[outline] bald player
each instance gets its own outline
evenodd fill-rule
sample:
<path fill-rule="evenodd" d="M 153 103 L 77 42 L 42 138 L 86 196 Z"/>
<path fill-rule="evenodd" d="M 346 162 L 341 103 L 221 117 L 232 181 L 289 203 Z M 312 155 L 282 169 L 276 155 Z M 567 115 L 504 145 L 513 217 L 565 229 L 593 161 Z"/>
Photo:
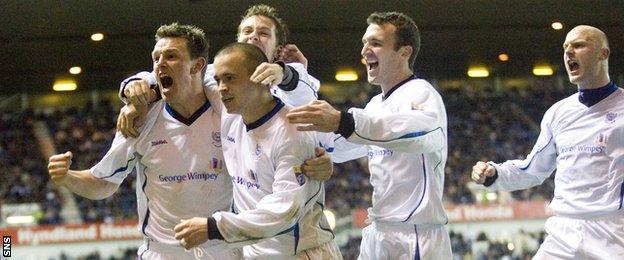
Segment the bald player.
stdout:
<path fill-rule="evenodd" d="M 554 197 L 549 207 L 555 214 L 546 221 L 545 228 L 548 235 L 533 259 L 624 259 L 624 220 L 623 209 L 624 181 L 624 91 L 611 81 L 608 72 L 609 45 L 606 35 L 600 30 L 592 26 L 583 25 L 573 28 L 567 35 L 563 46 L 564 62 L 570 82 L 577 85 L 578 92 L 556 103 L 546 111 L 541 123 L 541 132 L 534 147 L 525 160 L 510 160 L 500 164 L 478 161 L 473 167 L 472 180 L 494 190 L 520 190 L 541 184 L 556 168 Z"/>

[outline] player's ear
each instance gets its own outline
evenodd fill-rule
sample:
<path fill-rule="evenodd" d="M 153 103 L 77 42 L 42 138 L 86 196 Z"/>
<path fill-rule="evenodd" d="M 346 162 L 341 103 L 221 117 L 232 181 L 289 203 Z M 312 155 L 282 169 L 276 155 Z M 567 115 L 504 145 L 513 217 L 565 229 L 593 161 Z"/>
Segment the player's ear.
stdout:
<path fill-rule="evenodd" d="M 599 58 L 602 60 L 607 60 L 610 55 L 610 49 L 608 48 L 602 48 L 600 54 Z"/>
<path fill-rule="evenodd" d="M 409 59 L 413 51 L 413 50 L 412 46 L 406 45 L 399 47 L 399 51 L 402 58 L 403 57 Z"/>
<path fill-rule="evenodd" d="M 202 71 L 203 69 L 206 65 L 206 60 L 204 57 L 200 57 L 195 60 L 195 63 L 191 69 L 191 74 L 195 74 Z"/>

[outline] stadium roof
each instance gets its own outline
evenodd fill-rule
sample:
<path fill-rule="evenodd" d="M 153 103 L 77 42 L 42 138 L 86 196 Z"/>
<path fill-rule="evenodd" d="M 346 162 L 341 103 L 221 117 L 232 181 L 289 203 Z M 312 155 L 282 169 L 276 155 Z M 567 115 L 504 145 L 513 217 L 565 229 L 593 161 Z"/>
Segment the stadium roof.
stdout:
<path fill-rule="evenodd" d="M 331 81 L 337 68 L 345 66 L 356 67 L 364 77 L 364 69 L 360 62 L 361 37 L 366 27 L 365 19 L 371 12 L 397 10 L 412 16 L 420 27 L 422 34 L 422 49 L 416 65 L 418 74 L 425 78 L 462 77 L 470 63 L 481 63 L 491 67 L 494 76 L 530 75 L 531 67 L 535 62 L 548 62 L 562 73 L 562 43 L 568 30 L 576 24 L 589 24 L 603 29 L 610 39 L 612 54 L 610 62 L 612 74 L 622 74 L 624 65 L 624 1 L 596 1 L 570 0 L 536 1 L 468 0 L 464 1 L 444 0 L 410 1 L 322 0 L 286 1 L 200 0 L 156 1 L 135 0 L 85 1 L 38 1 L 4 0 L 0 20 L 0 47 L 5 53 L 4 63 L 0 68 L 0 94 L 50 91 L 54 78 L 68 74 L 69 67 L 77 65 L 82 67 L 83 73 L 77 76 L 81 89 L 115 89 L 120 80 L 134 71 L 149 69 L 151 65 L 149 54 L 153 46 L 153 33 L 159 25 L 176 21 L 195 24 L 206 30 L 211 42 L 211 56 L 220 47 L 235 39 L 234 33 L 242 12 L 253 4 L 264 3 L 277 7 L 290 29 L 292 42 L 296 43 L 309 59 L 311 73 L 326 81 Z M 105 33 L 104 41 L 93 42 L 89 38 L 95 32 Z M 552 21 L 562 21 L 564 29 L 557 31 L 549 28 Z M 501 52 L 508 53 L 510 61 L 503 63 L 496 59 Z"/>

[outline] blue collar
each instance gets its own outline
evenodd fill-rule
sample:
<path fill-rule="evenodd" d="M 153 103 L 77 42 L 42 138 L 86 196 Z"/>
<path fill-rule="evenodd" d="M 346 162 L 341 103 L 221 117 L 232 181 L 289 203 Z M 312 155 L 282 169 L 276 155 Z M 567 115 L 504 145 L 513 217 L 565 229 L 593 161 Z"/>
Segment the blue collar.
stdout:
<path fill-rule="evenodd" d="M 414 75 L 411 75 L 411 76 L 404 80 L 400 82 L 393 87 L 386 93 L 382 96 L 382 101 L 386 100 L 393 92 L 401 86 L 408 82 L 409 81 L 413 79 L 417 79 L 418 78 Z"/>
<path fill-rule="evenodd" d="M 579 101 L 587 107 L 590 107 L 599 102 L 611 94 L 619 88 L 615 83 L 611 82 L 605 86 L 595 89 L 579 89 L 579 95 L 578 97 Z"/>
<path fill-rule="evenodd" d="M 208 100 L 206 100 L 206 102 L 194 113 L 188 118 L 185 118 L 174 110 L 168 103 L 165 104 L 165 108 L 166 110 L 173 118 L 186 125 L 189 126 L 206 111 L 210 108 L 210 104 Z"/>
<path fill-rule="evenodd" d="M 284 103 L 278 98 L 274 96 L 274 100 L 276 101 L 276 104 L 274 108 L 266 114 L 259 119 L 249 124 L 245 124 L 247 131 L 253 130 L 254 129 L 260 126 L 272 118 L 280 109 L 284 107 Z"/>

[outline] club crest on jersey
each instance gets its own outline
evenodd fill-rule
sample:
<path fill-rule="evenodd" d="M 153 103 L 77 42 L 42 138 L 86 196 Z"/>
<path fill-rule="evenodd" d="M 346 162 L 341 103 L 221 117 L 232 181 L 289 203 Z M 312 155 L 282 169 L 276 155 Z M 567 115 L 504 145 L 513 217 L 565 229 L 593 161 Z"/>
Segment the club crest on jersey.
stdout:
<path fill-rule="evenodd" d="M 216 147 L 221 147 L 221 139 L 220 132 L 216 131 L 218 132 L 212 132 L 212 134 L 211 134 L 213 142 L 211 143 Z"/>
<path fill-rule="evenodd" d="M 617 113 L 609 112 L 606 115 L 605 120 L 607 123 L 611 123 L 614 122 L 617 117 L 618 114 Z"/>

